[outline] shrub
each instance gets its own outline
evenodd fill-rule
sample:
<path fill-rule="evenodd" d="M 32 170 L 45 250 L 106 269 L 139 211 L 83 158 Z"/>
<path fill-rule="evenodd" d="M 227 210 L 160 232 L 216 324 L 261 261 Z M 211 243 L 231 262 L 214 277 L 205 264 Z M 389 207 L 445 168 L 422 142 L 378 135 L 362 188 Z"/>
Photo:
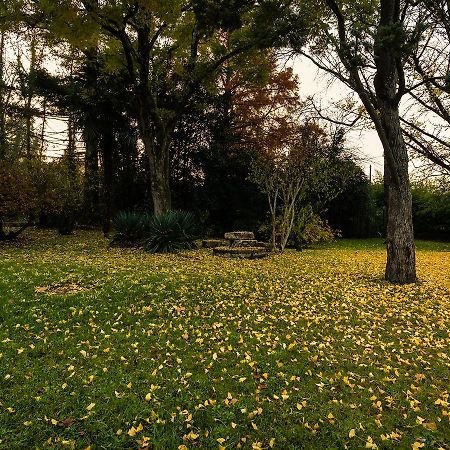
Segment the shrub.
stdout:
<path fill-rule="evenodd" d="M 339 236 L 339 232 L 331 228 L 327 221 L 323 220 L 318 214 L 314 212 L 311 206 L 307 206 L 301 210 L 299 214 L 291 236 L 291 242 L 292 246 L 298 249 L 304 248 L 307 245 L 328 242 Z"/>
<path fill-rule="evenodd" d="M 129 212 L 125 211 L 121 211 L 116 216 L 113 224 L 116 232 L 111 243 L 132 245 L 140 243 L 148 236 L 149 223 L 151 222 L 151 217 L 149 214 L 140 212 L 133 211 Z"/>
<path fill-rule="evenodd" d="M 148 225 L 148 238 L 146 244 L 146 250 L 153 253 L 163 253 L 174 252 L 178 250 L 193 248 L 195 245 L 195 240 L 198 235 L 198 224 L 193 214 L 188 212 L 178 211 L 171 211 L 152 217 Z"/>

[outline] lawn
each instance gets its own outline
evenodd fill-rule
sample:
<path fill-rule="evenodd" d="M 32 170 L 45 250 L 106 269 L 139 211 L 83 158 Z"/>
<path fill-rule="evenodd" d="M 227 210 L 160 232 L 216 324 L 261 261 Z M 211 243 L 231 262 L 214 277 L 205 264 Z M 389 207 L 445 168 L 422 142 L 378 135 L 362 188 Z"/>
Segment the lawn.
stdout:
<path fill-rule="evenodd" d="M 385 256 L 381 240 L 343 241 L 301 252 L 292 251 L 255 261 L 221 259 L 202 249 L 174 255 L 150 255 L 141 251 L 110 249 L 99 233 L 78 231 L 74 237 L 57 237 L 53 232 L 30 232 L 20 245 L 0 244 L 0 448 L 9 450 L 41 448 L 118 449 L 154 448 L 159 449 L 231 448 L 262 449 L 450 448 L 450 245 L 418 242 L 418 284 L 403 286 L 390 285 L 382 279 Z"/>

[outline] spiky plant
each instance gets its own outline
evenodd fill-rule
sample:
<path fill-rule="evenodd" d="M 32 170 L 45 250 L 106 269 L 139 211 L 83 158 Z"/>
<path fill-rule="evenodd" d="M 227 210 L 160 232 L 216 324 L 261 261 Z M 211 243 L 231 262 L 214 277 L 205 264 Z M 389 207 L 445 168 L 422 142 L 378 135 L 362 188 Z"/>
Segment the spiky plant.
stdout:
<path fill-rule="evenodd" d="M 152 217 L 148 225 L 148 237 L 146 246 L 146 250 L 153 253 L 164 253 L 175 252 L 179 250 L 193 248 L 195 245 L 195 240 L 198 235 L 198 225 L 194 215 L 190 212 L 176 211 L 170 211 Z"/>
<path fill-rule="evenodd" d="M 121 211 L 116 216 L 113 223 L 116 233 L 113 239 L 113 243 L 122 243 L 135 244 L 142 240 L 146 237 L 146 230 L 149 219 L 149 215 L 145 213 L 133 211 L 129 212 L 125 211 Z"/>

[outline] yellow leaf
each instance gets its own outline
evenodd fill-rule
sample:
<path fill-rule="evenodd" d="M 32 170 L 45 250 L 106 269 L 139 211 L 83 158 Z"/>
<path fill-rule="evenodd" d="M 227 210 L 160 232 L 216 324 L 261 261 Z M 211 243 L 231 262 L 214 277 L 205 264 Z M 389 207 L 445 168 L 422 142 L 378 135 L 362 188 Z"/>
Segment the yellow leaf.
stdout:
<path fill-rule="evenodd" d="M 271 438 L 269 442 L 269 447 L 272 448 L 274 447 L 275 443 L 275 438 Z"/>
<path fill-rule="evenodd" d="M 424 447 L 425 445 L 425 444 L 421 442 L 417 442 L 417 441 L 412 444 L 412 448 L 413 450 L 417 450 Z"/>
<path fill-rule="evenodd" d="M 349 438 L 353 438 L 356 434 L 356 430 L 355 429 L 351 429 L 349 432 Z"/>
<path fill-rule="evenodd" d="M 192 431 L 187 435 L 186 434 L 186 438 L 189 440 L 194 440 L 198 439 L 199 435 L 200 434 L 197 434 Z"/>
<path fill-rule="evenodd" d="M 89 411 L 90 411 L 95 407 L 95 403 L 91 403 L 85 408 Z"/>
<path fill-rule="evenodd" d="M 437 430 L 437 426 L 435 422 L 430 422 L 426 423 L 421 424 L 427 429 L 433 431 Z"/>

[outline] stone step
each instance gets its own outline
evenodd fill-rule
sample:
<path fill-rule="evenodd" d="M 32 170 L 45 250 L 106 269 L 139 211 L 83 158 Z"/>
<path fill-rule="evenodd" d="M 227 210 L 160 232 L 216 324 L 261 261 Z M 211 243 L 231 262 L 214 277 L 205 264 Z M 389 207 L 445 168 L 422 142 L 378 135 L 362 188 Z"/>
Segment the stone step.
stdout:
<path fill-rule="evenodd" d="M 268 256 L 270 252 L 267 248 L 259 247 L 217 247 L 213 249 L 213 254 L 218 256 L 234 258 L 251 259 L 255 259 L 262 258 Z"/>
<path fill-rule="evenodd" d="M 266 247 L 266 244 L 255 239 L 239 239 L 232 241 L 228 241 L 230 246 L 233 247 Z"/>
<path fill-rule="evenodd" d="M 224 234 L 225 239 L 232 241 L 237 240 L 251 240 L 255 239 L 254 233 L 253 232 L 245 231 L 235 231 L 233 232 L 228 232 Z"/>
<path fill-rule="evenodd" d="M 220 246 L 225 246 L 230 242 L 224 239 L 206 239 L 202 241 L 202 247 L 205 248 L 212 248 Z"/>

